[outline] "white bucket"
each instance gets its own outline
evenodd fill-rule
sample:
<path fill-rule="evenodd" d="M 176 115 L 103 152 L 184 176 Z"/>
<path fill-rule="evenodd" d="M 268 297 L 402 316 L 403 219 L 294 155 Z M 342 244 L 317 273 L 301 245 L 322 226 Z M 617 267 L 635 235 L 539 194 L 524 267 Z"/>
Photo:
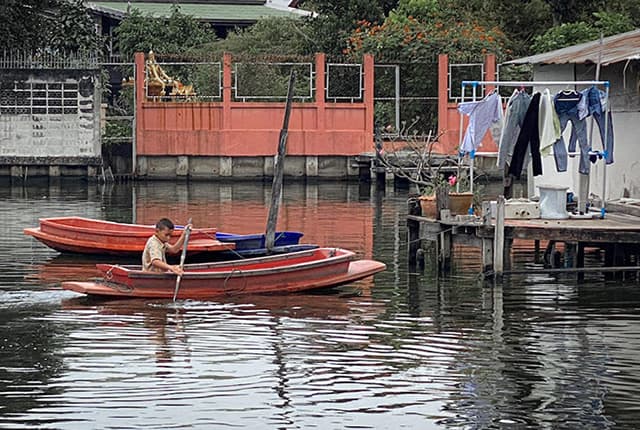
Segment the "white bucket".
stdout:
<path fill-rule="evenodd" d="M 540 214 L 542 219 L 566 219 L 570 217 L 566 210 L 567 194 L 568 187 L 553 185 L 546 185 L 542 186 L 538 186 L 540 193 Z"/>

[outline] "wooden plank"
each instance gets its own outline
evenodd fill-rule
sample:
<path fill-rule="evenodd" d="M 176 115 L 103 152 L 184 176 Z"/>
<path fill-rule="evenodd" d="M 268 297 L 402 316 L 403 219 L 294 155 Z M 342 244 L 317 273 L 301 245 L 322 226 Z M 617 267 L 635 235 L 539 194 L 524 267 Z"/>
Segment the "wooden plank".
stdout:
<path fill-rule="evenodd" d="M 504 275 L 525 274 L 548 273 L 593 273 L 600 272 L 604 273 L 609 272 L 631 272 L 640 271 L 640 266 L 611 266 L 607 267 L 599 267 L 565 268 L 544 268 L 536 269 L 516 270 L 512 270 L 503 272 Z"/>

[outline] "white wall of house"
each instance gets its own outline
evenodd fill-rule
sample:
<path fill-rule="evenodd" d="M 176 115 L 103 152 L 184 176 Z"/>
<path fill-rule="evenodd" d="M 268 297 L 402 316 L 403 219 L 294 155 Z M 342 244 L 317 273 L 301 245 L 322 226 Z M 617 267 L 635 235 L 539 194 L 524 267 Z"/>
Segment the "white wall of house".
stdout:
<path fill-rule="evenodd" d="M 614 148 L 614 163 L 606 167 L 606 200 L 616 199 L 626 195 L 633 198 L 640 198 L 640 62 L 635 60 L 627 64 L 623 62 L 601 68 L 600 79 L 611 81 L 610 100 L 613 112 Z M 595 65 L 534 65 L 534 81 L 558 81 L 593 80 L 595 76 Z M 553 154 L 543 156 L 543 174 L 533 179 L 536 186 L 535 193 L 538 194 L 537 186 L 544 184 L 563 185 L 576 192 L 579 179 L 578 167 L 579 157 L 570 158 L 567 172 L 560 173 L 556 170 Z M 603 192 L 604 162 L 600 160 L 595 164 L 591 164 L 590 181 L 590 193 L 601 196 Z M 592 148 L 600 150 L 602 147 L 597 126 L 594 122 Z M 569 142 L 570 124 L 564 132 L 565 142 Z M 548 88 L 554 93 L 567 87 L 559 86 Z M 536 92 L 545 89 L 542 87 L 535 87 Z M 589 131 L 591 119 L 587 118 Z"/>

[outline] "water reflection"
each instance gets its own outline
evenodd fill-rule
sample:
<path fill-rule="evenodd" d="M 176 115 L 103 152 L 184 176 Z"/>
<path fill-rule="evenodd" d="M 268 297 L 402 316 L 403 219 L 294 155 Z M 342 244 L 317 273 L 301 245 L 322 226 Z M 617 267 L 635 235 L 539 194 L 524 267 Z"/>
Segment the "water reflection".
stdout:
<path fill-rule="evenodd" d="M 452 276 L 441 277 L 429 266 L 423 274 L 407 273 L 405 237 L 405 193 L 397 191 L 362 193 L 358 184 L 287 184 L 279 228 L 304 231 L 306 241 L 345 247 L 385 262 L 389 269 L 376 277 L 317 294 L 227 297 L 214 301 L 188 301 L 90 300 L 59 289 L 59 281 L 95 277 L 95 257 L 61 255 L 21 234 L 24 227 L 36 225 L 39 217 L 77 215 L 123 222 L 151 223 L 162 214 L 180 221 L 192 215 L 196 223 L 242 233 L 262 231 L 268 202 L 268 184 L 161 183 L 101 186 L 74 183 L 52 184 L 30 181 L 27 187 L 0 187 L 0 212 L 5 245 L 0 254 L 6 264 L 0 277 L 0 428 L 289 428 L 580 428 L 634 428 L 640 419 L 639 330 L 640 291 L 635 284 L 590 282 L 578 285 L 568 277 L 545 275 L 515 276 L 502 286 L 485 285 L 474 276 L 479 265 L 477 252 L 465 248 Z M 518 267 L 534 267 L 524 247 L 513 261 Z"/>

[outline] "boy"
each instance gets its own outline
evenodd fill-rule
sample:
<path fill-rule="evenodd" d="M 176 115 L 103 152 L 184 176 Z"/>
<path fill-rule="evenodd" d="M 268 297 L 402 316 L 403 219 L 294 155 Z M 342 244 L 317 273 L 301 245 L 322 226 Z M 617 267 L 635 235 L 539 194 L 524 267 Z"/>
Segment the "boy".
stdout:
<path fill-rule="evenodd" d="M 187 229 L 192 227 L 190 224 L 185 227 L 179 239 L 173 244 L 168 243 L 172 233 L 175 227 L 172 221 L 166 218 L 162 218 L 156 223 L 155 234 L 149 238 L 145 246 L 142 257 L 142 263 L 143 271 L 154 271 L 159 272 L 166 271 L 170 271 L 178 275 L 183 275 L 183 270 L 177 265 L 169 265 L 166 261 L 166 250 L 170 253 L 174 254 L 179 252 L 185 240 L 185 233 Z"/>

